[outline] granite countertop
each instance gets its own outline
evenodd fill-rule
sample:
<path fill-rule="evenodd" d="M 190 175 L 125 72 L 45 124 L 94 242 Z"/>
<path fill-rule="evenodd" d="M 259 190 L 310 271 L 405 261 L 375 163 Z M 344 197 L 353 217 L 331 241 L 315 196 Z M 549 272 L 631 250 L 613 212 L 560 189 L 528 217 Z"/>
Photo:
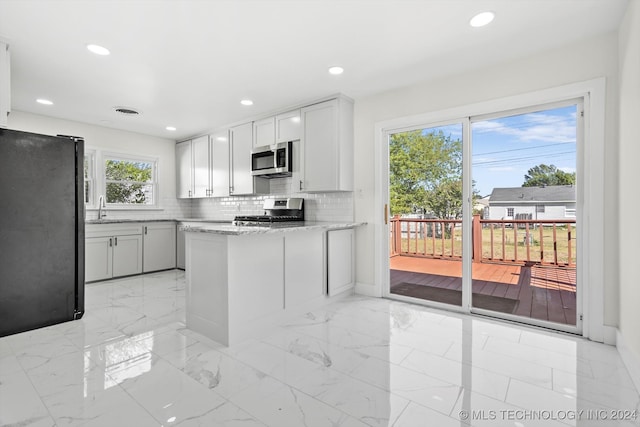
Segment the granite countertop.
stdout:
<path fill-rule="evenodd" d="M 189 222 L 212 223 L 227 224 L 231 224 L 231 221 L 227 220 L 205 219 L 185 219 L 181 218 L 175 219 L 128 219 L 106 218 L 101 219 L 97 219 L 85 220 L 85 224 L 107 224 L 130 223 L 137 223 L 160 222 Z"/>
<path fill-rule="evenodd" d="M 266 226 L 237 226 L 230 224 L 211 224 L 195 226 L 184 225 L 179 228 L 186 232 L 194 232 L 227 235 L 243 235 L 268 234 L 284 232 L 307 230 L 316 230 L 320 229 L 327 230 L 352 228 L 367 224 L 363 222 L 328 222 L 306 221 L 296 221 L 292 222 L 286 222 L 276 223 Z"/>

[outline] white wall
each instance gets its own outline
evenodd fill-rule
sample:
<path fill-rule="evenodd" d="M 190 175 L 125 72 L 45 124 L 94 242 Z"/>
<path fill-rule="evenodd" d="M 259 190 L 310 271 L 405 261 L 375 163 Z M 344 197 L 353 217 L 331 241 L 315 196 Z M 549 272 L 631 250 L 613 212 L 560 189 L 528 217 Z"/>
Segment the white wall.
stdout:
<path fill-rule="evenodd" d="M 370 224 L 357 230 L 356 273 L 360 291 L 376 294 L 374 271 L 376 265 L 374 232 L 376 225 L 376 214 L 384 208 L 374 203 L 375 189 L 374 128 L 376 123 L 402 117 L 433 112 L 588 80 L 606 76 L 606 112 L 605 133 L 607 148 L 604 160 L 605 178 L 605 199 L 603 203 L 606 218 L 617 218 L 617 144 L 618 100 L 617 33 L 604 36 L 539 54 L 497 66 L 461 75 L 453 76 L 356 100 L 355 107 L 355 215 L 356 221 L 365 221 Z M 604 306 L 606 325 L 618 325 L 617 221 L 613 220 L 605 222 L 605 276 L 608 280 L 606 284 Z"/>
<path fill-rule="evenodd" d="M 628 9 L 619 32 L 620 82 L 620 139 L 619 182 L 620 193 L 626 196 L 620 198 L 619 210 L 620 238 L 619 260 L 620 280 L 620 316 L 619 323 L 620 335 L 636 364 L 636 371 L 627 363 L 631 372 L 635 376 L 637 388 L 640 388 L 640 312 L 638 306 L 640 302 L 640 281 L 637 268 L 640 237 L 640 227 L 637 216 L 640 212 L 640 199 L 637 185 L 638 163 L 640 159 L 640 128 L 637 121 L 640 116 L 640 3 L 636 0 L 629 2 Z"/>
<path fill-rule="evenodd" d="M 131 132 L 123 131 L 71 121 L 64 120 L 13 110 L 8 119 L 8 128 L 17 130 L 50 135 L 64 134 L 83 137 L 85 141 L 85 147 L 113 152 L 139 155 L 158 158 L 158 190 L 160 195 L 159 210 L 146 210 L 142 211 L 128 210 L 109 210 L 107 214 L 108 218 L 167 218 L 190 217 L 190 201 L 180 202 L 175 198 L 175 141 Z M 87 211 L 87 219 L 91 219 L 97 216 L 97 211 Z"/>

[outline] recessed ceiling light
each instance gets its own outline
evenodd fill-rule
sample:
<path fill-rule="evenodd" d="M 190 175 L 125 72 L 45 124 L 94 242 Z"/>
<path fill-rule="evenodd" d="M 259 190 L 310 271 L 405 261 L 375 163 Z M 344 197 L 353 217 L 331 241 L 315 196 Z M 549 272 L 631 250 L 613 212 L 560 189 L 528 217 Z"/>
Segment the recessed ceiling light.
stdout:
<path fill-rule="evenodd" d="M 488 12 L 483 12 L 476 15 L 469 21 L 469 24 L 473 27 L 481 27 L 487 25 L 492 22 L 496 15 L 492 12 L 486 11 Z"/>
<path fill-rule="evenodd" d="M 217 137 L 216 140 L 223 142 L 227 141 L 227 138 L 225 137 Z"/>
<path fill-rule="evenodd" d="M 245 106 L 249 106 L 253 105 L 253 101 L 248 99 L 244 99 L 240 101 L 241 104 Z"/>
<path fill-rule="evenodd" d="M 344 69 L 342 67 L 338 66 L 333 66 L 328 69 L 328 72 L 333 75 L 339 75 L 343 73 L 344 71 Z"/>
<path fill-rule="evenodd" d="M 93 44 L 89 44 L 86 46 L 88 50 L 95 54 L 103 56 L 109 55 L 110 51 L 106 48 L 98 45 Z"/>
<path fill-rule="evenodd" d="M 167 126 L 166 129 L 166 130 L 171 131 L 176 131 L 176 127 L 171 126 Z"/>
<path fill-rule="evenodd" d="M 53 102 L 49 100 L 45 99 L 37 99 L 36 102 L 37 102 L 44 105 L 53 105 Z"/>

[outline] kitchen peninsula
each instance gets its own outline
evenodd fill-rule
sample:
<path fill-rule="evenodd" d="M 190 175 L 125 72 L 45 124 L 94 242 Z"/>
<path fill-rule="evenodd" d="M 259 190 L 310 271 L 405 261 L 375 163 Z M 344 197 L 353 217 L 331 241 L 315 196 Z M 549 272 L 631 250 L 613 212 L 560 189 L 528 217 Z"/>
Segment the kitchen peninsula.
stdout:
<path fill-rule="evenodd" d="M 186 270 L 187 282 L 186 319 L 187 327 L 225 345 L 233 345 L 247 338 L 255 336 L 284 317 L 314 309 L 352 292 L 354 285 L 354 228 L 360 223 L 330 223 L 301 221 L 259 226 L 238 226 L 227 224 L 205 224 L 181 227 L 186 236 Z"/>

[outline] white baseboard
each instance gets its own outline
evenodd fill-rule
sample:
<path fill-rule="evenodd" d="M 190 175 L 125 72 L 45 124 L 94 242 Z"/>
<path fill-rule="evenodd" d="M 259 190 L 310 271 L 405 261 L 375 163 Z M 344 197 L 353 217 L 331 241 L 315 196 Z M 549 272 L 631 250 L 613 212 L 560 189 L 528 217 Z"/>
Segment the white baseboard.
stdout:
<path fill-rule="evenodd" d="M 363 283 L 357 282 L 355 288 L 355 294 L 373 297 L 380 297 L 383 296 L 379 293 L 374 284 Z"/>
<path fill-rule="evenodd" d="M 640 358 L 632 352 L 632 350 L 628 348 L 624 339 L 624 336 L 620 333 L 619 329 L 616 329 L 616 346 L 621 357 L 630 375 L 632 380 L 635 384 L 636 390 L 640 391 Z"/>
<path fill-rule="evenodd" d="M 603 342 L 606 344 L 615 346 L 617 341 L 617 337 L 618 329 L 615 327 L 603 325 Z"/>

